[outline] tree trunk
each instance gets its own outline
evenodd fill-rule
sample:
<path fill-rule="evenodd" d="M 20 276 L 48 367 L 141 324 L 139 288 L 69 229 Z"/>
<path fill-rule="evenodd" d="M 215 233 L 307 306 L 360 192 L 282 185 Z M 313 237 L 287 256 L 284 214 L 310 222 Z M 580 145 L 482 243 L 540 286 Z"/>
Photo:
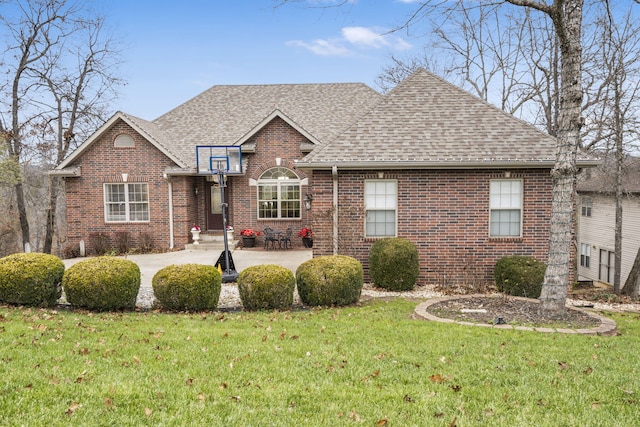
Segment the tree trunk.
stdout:
<path fill-rule="evenodd" d="M 56 227 L 57 199 L 58 201 L 60 182 L 58 177 L 50 177 L 49 206 L 47 210 L 47 220 L 44 244 L 43 249 L 43 253 L 52 253 L 53 242 L 53 238 Z"/>
<path fill-rule="evenodd" d="M 640 291 L 640 248 L 639 248 L 635 258 L 634 263 L 625 283 L 621 291 L 622 294 L 638 298 Z"/>
<path fill-rule="evenodd" d="M 26 206 L 24 196 L 23 186 L 22 182 L 18 182 L 14 187 L 16 195 L 16 199 L 19 218 L 20 225 L 22 233 L 22 249 L 26 251 L 27 249 L 27 245 L 30 245 L 30 233 L 29 224 L 27 216 Z"/>
<path fill-rule="evenodd" d="M 563 2 L 555 1 L 553 6 L 547 11 L 553 22 L 557 33 L 562 55 L 561 62 L 561 98 L 559 124 L 557 135 L 558 142 L 555 165 L 552 171 L 553 187 L 548 262 L 540 298 L 540 312 L 549 318 L 559 318 L 564 316 L 566 311 L 565 305 L 571 270 L 571 261 L 575 196 L 576 157 L 580 139 L 580 132 L 583 122 L 581 115 L 582 102 L 581 69 L 582 47 L 581 49 L 582 0 L 568 0 Z"/>
<path fill-rule="evenodd" d="M 615 253 L 614 266 L 614 292 L 616 295 L 620 293 L 621 281 L 622 255 L 622 232 L 623 210 L 622 204 L 623 194 L 623 185 L 622 180 L 624 156 L 623 147 L 623 122 L 621 108 L 621 93 L 620 82 L 623 72 L 618 65 L 623 61 L 616 55 L 614 58 L 613 82 L 614 86 L 614 138 L 616 153 L 615 157 L 616 165 L 616 193 L 614 253 Z"/>

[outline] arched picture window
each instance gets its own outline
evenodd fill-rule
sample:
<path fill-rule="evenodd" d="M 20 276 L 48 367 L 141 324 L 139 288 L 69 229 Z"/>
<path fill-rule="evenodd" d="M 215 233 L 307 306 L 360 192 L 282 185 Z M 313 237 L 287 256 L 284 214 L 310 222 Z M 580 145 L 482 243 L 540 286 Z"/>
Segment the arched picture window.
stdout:
<path fill-rule="evenodd" d="M 296 219 L 301 218 L 301 184 L 300 179 L 292 170 L 282 167 L 275 167 L 264 172 L 258 180 L 258 219 Z"/>
<path fill-rule="evenodd" d="M 120 134 L 115 138 L 114 143 L 114 147 L 124 148 L 125 147 L 134 147 L 134 141 L 132 137 L 130 135 L 126 134 Z"/>

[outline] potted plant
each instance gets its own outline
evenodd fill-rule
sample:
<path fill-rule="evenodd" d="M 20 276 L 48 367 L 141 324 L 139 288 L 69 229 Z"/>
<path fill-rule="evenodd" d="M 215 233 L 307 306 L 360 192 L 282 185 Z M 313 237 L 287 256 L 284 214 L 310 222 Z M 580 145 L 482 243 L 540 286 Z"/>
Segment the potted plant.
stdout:
<path fill-rule="evenodd" d="M 251 229 L 244 229 L 239 233 L 242 237 L 243 241 L 243 246 L 249 248 L 254 247 L 255 245 L 255 241 L 256 237 L 260 235 L 260 232 L 254 230 L 250 228 Z"/>
<path fill-rule="evenodd" d="M 303 227 L 298 234 L 298 236 L 302 238 L 302 240 L 304 247 L 308 248 L 312 248 L 313 246 L 313 230 L 307 227 Z"/>
<path fill-rule="evenodd" d="M 193 225 L 193 226 L 190 231 L 191 231 L 193 243 L 194 245 L 198 245 L 199 244 L 200 236 L 199 236 L 201 231 L 200 227 L 197 225 Z"/>

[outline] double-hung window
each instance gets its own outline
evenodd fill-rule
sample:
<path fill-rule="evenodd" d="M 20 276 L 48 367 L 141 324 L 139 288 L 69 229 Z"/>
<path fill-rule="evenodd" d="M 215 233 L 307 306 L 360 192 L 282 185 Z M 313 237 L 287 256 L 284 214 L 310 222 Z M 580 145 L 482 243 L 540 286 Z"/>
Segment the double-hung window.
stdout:
<path fill-rule="evenodd" d="M 366 237 L 395 237 L 397 232 L 397 180 L 367 180 L 365 183 L 365 200 L 366 220 L 365 233 Z"/>
<path fill-rule="evenodd" d="M 299 177 L 292 171 L 283 167 L 275 167 L 264 172 L 258 180 L 258 219 L 297 219 L 301 217 L 301 183 Z"/>
<path fill-rule="evenodd" d="M 581 212 L 581 216 L 590 217 L 592 216 L 592 199 L 590 198 L 583 198 L 582 201 Z"/>
<path fill-rule="evenodd" d="M 588 268 L 590 268 L 590 251 L 591 247 L 590 244 L 585 243 L 581 243 L 580 246 L 580 266 Z"/>
<path fill-rule="evenodd" d="M 523 182 L 519 179 L 498 179 L 490 181 L 490 237 L 520 237 L 522 229 Z"/>
<path fill-rule="evenodd" d="M 148 187 L 147 183 L 119 183 L 115 184 L 104 184 L 105 222 L 144 222 L 149 221 L 149 206 Z"/>

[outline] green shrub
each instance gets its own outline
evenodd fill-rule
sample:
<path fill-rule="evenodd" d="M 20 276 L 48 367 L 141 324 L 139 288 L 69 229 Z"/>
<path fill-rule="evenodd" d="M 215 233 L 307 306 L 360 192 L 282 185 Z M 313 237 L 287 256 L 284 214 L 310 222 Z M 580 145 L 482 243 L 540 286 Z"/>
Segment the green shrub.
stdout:
<path fill-rule="evenodd" d="M 187 310 L 192 311 L 215 310 L 218 304 L 221 291 L 222 278 L 220 272 L 214 267 L 210 265 L 190 264 L 170 265 L 158 271 L 151 280 L 155 296 L 163 307 L 172 310 Z"/>
<path fill-rule="evenodd" d="M 316 306 L 342 306 L 355 303 L 359 300 L 364 281 L 363 276 L 363 269 L 361 263 L 354 258 L 342 255 L 334 255 L 332 256 L 320 256 L 304 262 L 296 269 L 296 278 L 299 296 L 305 305 Z"/>
<path fill-rule="evenodd" d="M 18 253 L 0 259 L 0 301 L 5 303 L 35 306 L 50 306 L 56 304 L 61 295 L 62 290 L 61 285 L 62 278 L 65 271 L 65 264 L 57 257 L 52 255 L 40 253 Z"/>
<path fill-rule="evenodd" d="M 499 291 L 509 295 L 520 296 L 531 298 L 539 298 L 541 292 L 546 266 L 544 263 L 532 257 L 526 256 L 507 256 L 499 259 L 495 266 L 494 276 L 496 285 Z"/>
<path fill-rule="evenodd" d="M 119 309 L 131 309 L 135 307 L 136 299 L 140 286 L 141 276 L 139 267 L 132 261 L 120 258 L 102 256 L 81 261 L 70 267 L 65 272 L 62 283 L 68 302 L 74 306 L 101 311 Z"/>
<path fill-rule="evenodd" d="M 270 264 L 251 266 L 240 273 L 237 281 L 240 298 L 246 310 L 258 310 L 267 309 L 288 310 L 292 307 L 295 287 L 295 275 L 288 269 L 281 266 Z"/>
<path fill-rule="evenodd" d="M 411 241 L 403 238 L 384 238 L 376 241 L 372 246 L 369 257 L 369 273 L 374 285 L 392 291 L 403 291 L 412 290 L 415 286 L 419 273 L 419 262 L 417 248 Z"/>

